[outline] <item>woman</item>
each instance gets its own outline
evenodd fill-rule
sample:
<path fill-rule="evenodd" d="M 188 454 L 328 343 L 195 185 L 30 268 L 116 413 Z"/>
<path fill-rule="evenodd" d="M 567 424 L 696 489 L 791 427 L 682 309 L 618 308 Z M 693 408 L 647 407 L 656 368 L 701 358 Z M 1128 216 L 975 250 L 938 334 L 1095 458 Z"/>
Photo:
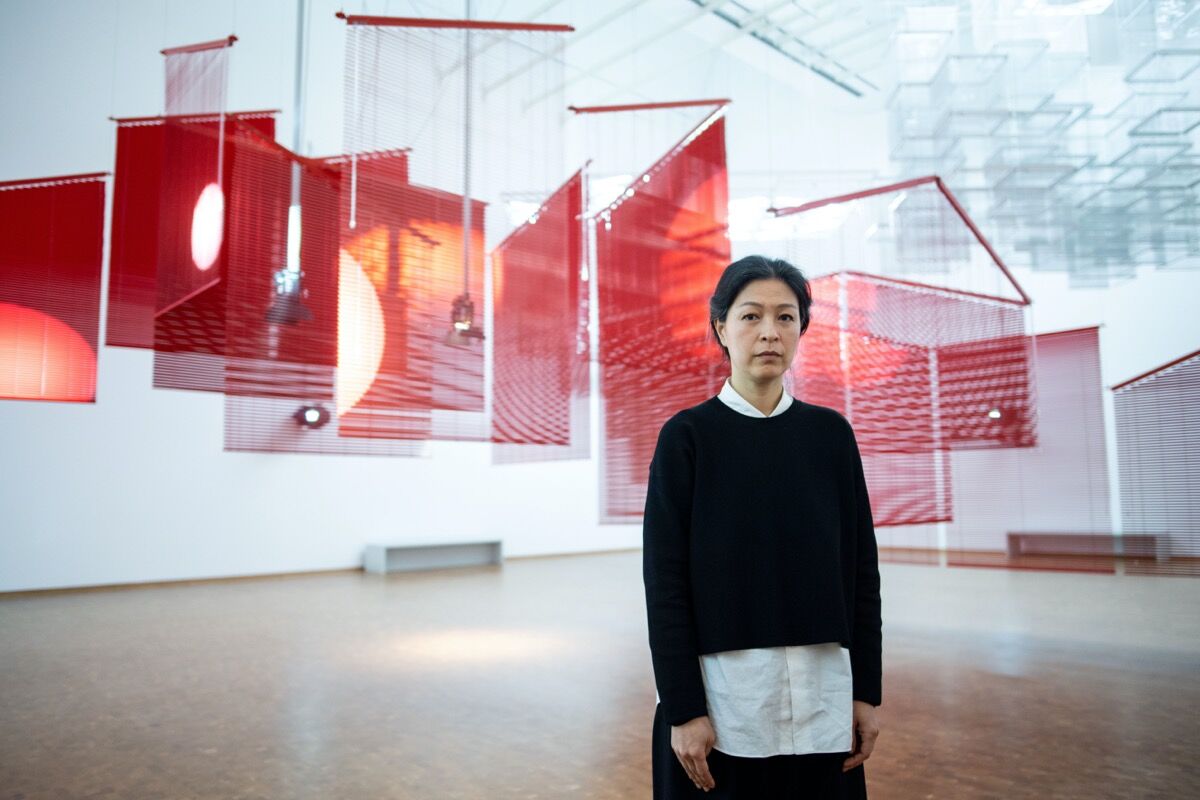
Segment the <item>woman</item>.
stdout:
<path fill-rule="evenodd" d="M 811 292 L 801 272 L 786 262 L 752 255 L 727 266 L 710 301 L 710 323 L 732 371 L 719 395 L 675 415 L 662 426 L 650 470 L 644 522 L 644 574 L 652 661 L 659 698 L 652 732 L 655 800 L 705 796 L 767 800 L 775 798 L 866 798 L 864 764 L 879 732 L 875 709 L 881 703 L 881 621 L 877 549 L 860 456 L 850 424 L 836 411 L 793 399 L 782 382 L 810 320 Z"/>

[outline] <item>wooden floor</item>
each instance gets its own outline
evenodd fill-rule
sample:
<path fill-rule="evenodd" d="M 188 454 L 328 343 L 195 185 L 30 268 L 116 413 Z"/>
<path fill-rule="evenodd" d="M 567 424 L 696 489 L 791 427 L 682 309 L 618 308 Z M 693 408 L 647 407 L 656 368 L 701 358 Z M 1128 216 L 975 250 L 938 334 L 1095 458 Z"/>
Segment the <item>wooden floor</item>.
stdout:
<path fill-rule="evenodd" d="M 508 561 L 503 567 L 386 577 L 349 573 L 152 588 L 0 598 L 0 800 L 158 798 L 377 800 L 391 798 L 649 798 L 649 730 L 655 702 L 645 632 L 639 552 Z M 1073 799 L 1200 798 L 1200 581 L 1186 578 L 1037 574 L 885 564 L 883 570 L 885 660 L 882 735 L 866 769 L 872 800 Z"/>

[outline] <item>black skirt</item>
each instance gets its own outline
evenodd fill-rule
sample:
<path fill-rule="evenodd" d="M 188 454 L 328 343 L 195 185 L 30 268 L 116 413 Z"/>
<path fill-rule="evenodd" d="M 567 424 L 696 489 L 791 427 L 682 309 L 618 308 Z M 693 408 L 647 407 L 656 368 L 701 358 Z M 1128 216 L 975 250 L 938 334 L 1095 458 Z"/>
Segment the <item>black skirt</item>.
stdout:
<path fill-rule="evenodd" d="M 763 758 L 737 757 L 712 750 L 706 759 L 716 787 L 707 793 L 695 787 L 670 746 L 670 728 L 659 705 L 656 709 L 652 737 L 653 800 L 680 800 L 684 798 L 755 800 L 867 800 L 864 765 L 843 773 L 842 766 L 850 752 L 772 756 Z"/>

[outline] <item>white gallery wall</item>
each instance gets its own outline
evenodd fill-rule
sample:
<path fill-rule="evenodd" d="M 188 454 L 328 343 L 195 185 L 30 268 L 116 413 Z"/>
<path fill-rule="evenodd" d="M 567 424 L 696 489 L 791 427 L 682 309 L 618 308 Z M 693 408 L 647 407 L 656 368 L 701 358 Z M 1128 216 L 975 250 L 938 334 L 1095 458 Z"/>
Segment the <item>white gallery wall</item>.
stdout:
<path fill-rule="evenodd" d="M 506 556 L 580 552 L 641 546 L 639 525 L 600 525 L 594 412 L 592 460 L 493 466 L 485 443 L 432 442 L 420 458 L 223 453 L 223 396 L 151 389 L 151 352 L 101 347 L 96 404 L 0 401 L 0 591 L 346 568 L 359 565 L 366 542 L 418 543 L 501 539 Z M 0 180 L 111 170 L 115 138 L 110 117 L 159 115 L 163 101 L 161 48 L 236 34 L 230 85 L 230 109 L 281 109 L 277 136 L 290 148 L 296 4 L 287 0 L 198 3 L 185 0 L 84 0 L 31 3 L 0 0 L 0 105 L 5 111 Z M 729 159 L 732 199 L 821 196 L 805 175 L 867 180 L 888 170 L 886 122 L 880 97 L 858 100 L 747 40 L 717 51 L 728 32 L 719 22 L 698 18 L 682 0 L 652 0 L 637 8 L 635 18 L 591 30 L 611 7 L 569 0 L 538 21 L 567 22 L 589 33 L 566 52 L 566 102 L 583 105 L 729 96 Z M 1015 273 L 1034 300 L 1035 333 L 1101 324 L 1103 381 L 1109 386 L 1197 348 L 1200 325 L 1193 310 L 1200 274 L 1147 272 L 1136 280 L 1107 289 L 1068 290 L 1065 273 Z M 461 17 L 462 2 L 315 2 L 311 4 L 304 154 L 332 154 L 341 149 L 343 24 L 333 12 Z M 544 3 L 477 2 L 474 16 L 524 19 Z M 568 118 L 567 168 L 584 157 L 578 122 Z M 631 30 L 656 40 L 630 53 Z M 754 252 L 754 241 L 734 240 L 735 256 Z M 735 227 L 734 236 L 753 237 L 753 226 Z"/>

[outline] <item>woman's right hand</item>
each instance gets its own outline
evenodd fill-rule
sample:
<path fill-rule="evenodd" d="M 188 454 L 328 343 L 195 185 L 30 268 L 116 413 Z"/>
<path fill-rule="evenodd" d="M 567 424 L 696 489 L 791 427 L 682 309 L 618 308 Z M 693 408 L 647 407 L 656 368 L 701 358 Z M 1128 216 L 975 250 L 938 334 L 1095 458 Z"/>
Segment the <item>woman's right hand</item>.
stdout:
<path fill-rule="evenodd" d="M 706 759 L 715 742 L 715 733 L 707 715 L 693 719 L 679 726 L 671 726 L 671 746 L 684 769 L 697 788 L 708 791 L 714 788 L 715 784 L 708 767 Z"/>

